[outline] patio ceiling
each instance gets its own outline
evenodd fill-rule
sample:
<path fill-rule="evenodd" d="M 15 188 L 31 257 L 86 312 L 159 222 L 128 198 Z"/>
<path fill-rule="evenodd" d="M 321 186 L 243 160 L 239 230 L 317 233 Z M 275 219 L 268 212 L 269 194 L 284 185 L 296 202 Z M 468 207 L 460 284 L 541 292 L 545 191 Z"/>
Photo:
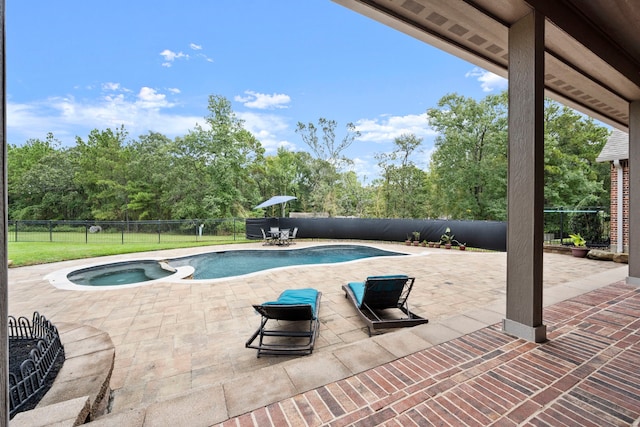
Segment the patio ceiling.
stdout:
<path fill-rule="evenodd" d="M 545 81 L 546 95 L 623 131 L 628 131 L 629 119 L 629 101 L 640 100 L 640 38 L 637 33 L 640 23 L 640 9 L 633 0 L 374 0 L 332 0 L 344 6 L 506 78 L 508 74 L 508 30 L 511 25 L 535 9 L 546 16 L 545 35 Z"/>

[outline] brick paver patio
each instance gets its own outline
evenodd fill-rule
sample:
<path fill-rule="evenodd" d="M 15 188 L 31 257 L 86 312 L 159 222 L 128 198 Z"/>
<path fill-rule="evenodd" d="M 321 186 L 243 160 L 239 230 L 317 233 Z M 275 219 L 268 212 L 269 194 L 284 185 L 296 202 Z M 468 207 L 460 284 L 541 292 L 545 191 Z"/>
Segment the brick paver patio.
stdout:
<path fill-rule="evenodd" d="M 502 334 L 497 326 L 504 316 L 506 253 L 466 252 L 375 243 L 380 248 L 404 251 L 414 256 L 370 259 L 343 264 L 280 269 L 249 276 L 219 280 L 160 284 L 120 290 L 80 292 L 56 289 L 42 278 L 53 270 L 94 263 L 97 259 L 9 269 L 9 313 L 30 316 L 35 309 L 53 321 L 89 325 L 109 333 L 117 353 L 110 385 L 112 390 L 111 414 L 95 423 L 102 426 L 211 425 L 225 421 L 224 425 L 376 425 L 518 425 L 575 425 L 582 416 L 595 425 L 627 425 L 638 418 L 638 317 L 638 295 L 636 289 L 620 282 L 628 273 L 625 265 L 554 254 L 544 255 L 545 317 L 550 343 L 534 345 Z M 320 335 L 313 355 L 305 357 L 255 358 L 255 352 L 244 348 L 244 343 L 260 322 L 250 304 L 272 299 L 286 288 L 313 287 L 322 292 Z M 341 284 L 376 274 L 405 273 L 417 278 L 410 300 L 412 311 L 430 319 L 428 324 L 371 337 L 341 290 Z M 204 251 L 262 247 L 260 243 L 106 257 L 100 261 L 113 261 L 150 256 L 168 258 Z M 296 248 L 319 242 L 300 242 Z"/>
<path fill-rule="evenodd" d="M 552 306 L 544 310 L 550 341 L 544 344 L 534 344 L 502 334 L 496 326 L 488 327 L 319 388 L 289 398 L 225 422 L 220 426 L 322 426 L 371 426 L 376 425 L 399 426 L 517 426 L 629 426 L 640 418 L 640 289 L 620 282 Z"/>

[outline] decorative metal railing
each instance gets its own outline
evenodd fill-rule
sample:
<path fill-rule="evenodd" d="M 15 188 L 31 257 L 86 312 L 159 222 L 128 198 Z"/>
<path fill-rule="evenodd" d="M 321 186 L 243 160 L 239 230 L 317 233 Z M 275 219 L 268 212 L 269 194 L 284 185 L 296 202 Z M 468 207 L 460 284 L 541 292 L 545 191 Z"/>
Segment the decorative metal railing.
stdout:
<path fill-rule="evenodd" d="M 46 384 L 46 380 L 58 357 L 64 351 L 57 328 L 42 315 L 35 311 L 31 323 L 24 317 L 16 318 L 12 316 L 8 316 L 8 329 L 9 341 L 28 340 L 34 342 L 35 346 L 30 352 L 28 358 L 21 362 L 18 375 L 9 372 L 10 417 L 12 417 L 24 407 Z"/>

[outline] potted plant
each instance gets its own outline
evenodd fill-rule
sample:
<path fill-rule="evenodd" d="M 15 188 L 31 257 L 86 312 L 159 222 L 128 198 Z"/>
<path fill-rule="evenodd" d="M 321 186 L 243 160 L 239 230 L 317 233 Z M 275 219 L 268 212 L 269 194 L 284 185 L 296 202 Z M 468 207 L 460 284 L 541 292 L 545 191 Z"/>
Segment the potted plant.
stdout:
<path fill-rule="evenodd" d="M 407 237 L 405 241 L 405 245 L 410 246 L 411 244 L 411 239 L 408 234 Z"/>
<path fill-rule="evenodd" d="M 427 242 L 428 241 L 424 240 L 421 242 L 421 246 L 423 247 L 426 247 L 427 246 Z"/>
<path fill-rule="evenodd" d="M 570 234 L 569 236 L 574 246 L 571 248 L 572 256 L 577 257 L 584 258 L 590 250 L 586 246 L 586 240 L 578 233 L 575 234 Z"/>
<path fill-rule="evenodd" d="M 450 233 L 452 232 L 451 231 L 449 227 L 447 227 L 444 234 L 442 234 L 440 240 L 442 244 L 444 244 L 446 249 L 450 249 L 453 239 L 454 235 Z"/>
<path fill-rule="evenodd" d="M 463 251 L 466 250 L 466 243 L 459 243 L 458 248 L 459 246 L 459 250 Z"/>
<path fill-rule="evenodd" d="M 413 244 L 414 246 L 418 246 L 420 243 L 420 232 L 416 231 L 413 231 L 412 233 L 414 237 Z"/>

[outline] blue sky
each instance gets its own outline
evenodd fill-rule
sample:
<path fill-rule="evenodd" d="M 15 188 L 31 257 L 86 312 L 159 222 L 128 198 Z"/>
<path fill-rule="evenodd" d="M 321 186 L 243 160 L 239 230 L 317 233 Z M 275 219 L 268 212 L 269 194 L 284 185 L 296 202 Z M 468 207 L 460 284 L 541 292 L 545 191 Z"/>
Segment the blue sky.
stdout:
<path fill-rule="evenodd" d="M 390 151 L 394 138 L 410 132 L 424 139 L 422 154 L 413 159 L 426 168 L 435 135 L 429 128 L 424 112 L 446 94 L 454 92 L 478 99 L 507 88 L 505 80 L 328 0 L 190 0 L 174 1 L 116 0 L 105 2 L 66 0 L 60 2 L 7 0 L 7 142 L 20 145 L 30 138 L 44 139 L 48 131 L 66 145 L 74 145 L 76 135 L 84 139 L 92 129 L 116 128 L 123 124 L 132 138 L 153 130 L 171 138 L 185 134 L 198 123 L 203 124 L 209 95 L 220 95 L 230 100 L 237 115 L 272 155 L 280 145 L 296 151 L 308 149 L 295 131 L 297 122 L 314 123 L 321 117 L 338 121 L 337 139 L 343 138 L 346 124 L 351 121 L 363 135 L 345 153 L 355 160 L 354 169 L 363 177 L 375 175 L 375 154 Z"/>

